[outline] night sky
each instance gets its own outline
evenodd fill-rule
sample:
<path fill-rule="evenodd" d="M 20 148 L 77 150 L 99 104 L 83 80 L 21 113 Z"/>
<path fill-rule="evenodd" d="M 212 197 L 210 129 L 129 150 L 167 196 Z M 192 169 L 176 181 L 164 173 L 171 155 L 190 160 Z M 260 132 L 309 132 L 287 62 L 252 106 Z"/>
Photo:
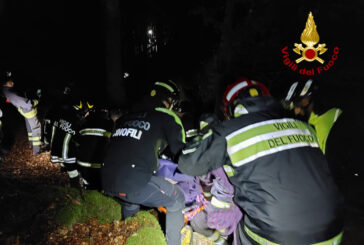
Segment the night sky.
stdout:
<path fill-rule="evenodd" d="M 233 82 L 237 76 L 245 76 L 266 83 L 275 95 L 282 96 L 291 82 L 300 79 L 308 79 L 283 64 L 281 49 L 288 45 L 292 61 L 298 56 L 292 51 L 294 43 L 300 43 L 300 36 L 304 28 L 309 12 L 312 11 L 320 38 L 320 43 L 326 43 L 329 50 L 320 57 L 330 61 L 334 46 L 339 47 L 338 59 L 330 70 L 319 75 L 312 77 L 324 87 L 327 94 L 327 103 L 337 103 L 348 108 L 363 102 L 359 99 L 363 81 L 363 37 L 360 33 L 364 14 L 364 1 L 262 1 L 234 0 L 235 5 L 229 16 L 226 16 L 226 3 L 222 0 L 200 1 L 143 1 L 120 1 L 119 14 L 121 40 L 120 45 L 121 64 L 120 78 L 125 71 L 131 74 L 126 87 L 131 98 L 138 97 L 140 91 L 151 81 L 166 77 L 176 78 L 189 88 L 224 87 L 226 83 Z M 105 86 L 106 66 L 105 60 L 106 34 L 106 20 L 105 1 L 74 1 L 56 0 L 48 1 L 0 0 L 0 26 L 1 30 L 0 57 L 1 69 L 12 69 L 23 87 L 32 87 L 55 88 L 72 81 L 100 96 L 106 96 Z M 232 57 L 228 62 L 219 60 L 215 72 L 222 75 L 217 82 L 206 79 L 207 65 L 220 50 L 219 58 Z M 149 56 L 146 51 L 148 26 L 153 26 L 158 42 L 158 51 Z M 220 28 L 229 17 L 232 24 L 231 29 Z M 221 41 L 227 39 L 227 47 L 221 53 Z M 301 62 L 308 67 L 318 63 Z"/>

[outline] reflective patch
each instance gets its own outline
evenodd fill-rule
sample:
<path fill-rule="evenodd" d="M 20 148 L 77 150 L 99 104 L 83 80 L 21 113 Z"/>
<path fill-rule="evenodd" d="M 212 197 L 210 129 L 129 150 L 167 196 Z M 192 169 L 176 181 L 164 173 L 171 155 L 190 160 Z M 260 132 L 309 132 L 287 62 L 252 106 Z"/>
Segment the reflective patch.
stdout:
<path fill-rule="evenodd" d="M 71 171 L 67 171 L 68 174 L 70 178 L 74 178 L 78 176 L 79 174 L 77 170 L 73 170 Z"/>
<path fill-rule="evenodd" d="M 317 138 L 312 128 L 306 123 L 292 119 L 280 119 L 278 120 L 271 120 L 257 123 L 238 130 L 232 133 L 226 137 L 227 143 L 227 151 L 230 157 L 233 166 L 238 167 L 261 157 L 278 152 L 294 148 L 307 146 L 316 148 L 319 147 Z"/>

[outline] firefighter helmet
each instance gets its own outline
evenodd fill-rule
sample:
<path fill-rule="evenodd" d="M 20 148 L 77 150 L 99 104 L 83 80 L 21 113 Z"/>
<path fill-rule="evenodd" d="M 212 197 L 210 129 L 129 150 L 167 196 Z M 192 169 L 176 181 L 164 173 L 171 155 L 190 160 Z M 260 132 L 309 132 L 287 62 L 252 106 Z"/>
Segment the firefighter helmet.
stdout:
<path fill-rule="evenodd" d="M 249 113 L 249 107 L 252 107 L 251 98 L 263 96 L 269 96 L 270 93 L 266 86 L 261 83 L 244 78 L 238 78 L 233 84 L 229 85 L 225 91 L 223 99 L 224 109 L 224 114 L 226 119 L 237 117 L 241 115 Z"/>
<path fill-rule="evenodd" d="M 180 97 L 180 91 L 177 85 L 171 80 L 168 80 L 164 81 L 159 81 L 155 82 L 152 89 L 150 93 L 150 97 L 157 98 L 162 101 L 166 101 L 170 104 L 171 108 L 169 109 L 171 109 L 177 105 L 179 101 Z"/>
<path fill-rule="evenodd" d="M 80 99 L 75 103 L 73 104 L 73 108 L 74 108 L 78 117 L 82 119 L 91 113 L 95 112 L 95 107 L 93 103 L 91 101 L 93 100 L 87 99 Z"/>
<path fill-rule="evenodd" d="M 317 87 L 314 83 L 312 79 L 310 79 L 306 81 L 298 81 L 293 83 L 290 88 L 283 102 L 285 107 L 291 109 L 300 102 L 303 98 L 308 97 L 312 97 L 317 89 Z"/>

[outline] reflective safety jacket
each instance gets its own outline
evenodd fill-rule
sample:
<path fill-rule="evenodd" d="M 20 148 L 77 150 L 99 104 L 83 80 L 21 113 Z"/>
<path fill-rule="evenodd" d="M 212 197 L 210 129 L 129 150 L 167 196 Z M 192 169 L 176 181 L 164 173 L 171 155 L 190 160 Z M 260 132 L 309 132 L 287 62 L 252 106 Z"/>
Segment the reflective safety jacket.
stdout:
<path fill-rule="evenodd" d="M 58 163 L 75 164 L 76 162 L 76 158 L 77 140 L 79 128 L 79 120 L 76 115 L 75 111 L 70 107 L 61 109 L 58 119 L 54 121 L 52 130 L 51 145 L 51 162 L 55 163 L 60 162 Z"/>
<path fill-rule="evenodd" d="M 308 121 L 315 129 L 318 139 L 321 150 L 322 149 L 323 153 L 325 153 L 326 149 L 326 145 L 327 139 L 331 130 L 331 129 L 338 118 L 341 114 L 342 110 L 337 108 L 333 108 L 320 115 L 318 115 L 313 112 L 310 115 L 309 121 Z"/>
<path fill-rule="evenodd" d="M 9 100 L 11 104 L 15 106 L 22 115 L 26 118 L 32 118 L 36 116 L 37 114 L 37 110 L 35 106 L 33 106 L 33 101 L 25 97 L 18 95 L 18 93 L 12 88 L 7 87 L 3 87 L 2 90 L 4 96 Z"/>
<path fill-rule="evenodd" d="M 188 145 L 182 152 L 178 165 L 182 173 L 197 176 L 205 174 L 211 170 L 223 166 L 235 190 L 234 202 L 244 210 L 244 218 L 239 225 L 250 240 L 260 244 L 312 244 L 328 240 L 332 238 L 340 239 L 342 228 L 342 200 L 330 174 L 325 157 L 319 148 L 319 144 L 313 129 L 307 124 L 301 121 L 285 117 L 273 107 L 268 106 L 260 111 L 222 122 L 207 133 L 202 141 Z"/>
<path fill-rule="evenodd" d="M 79 130 L 78 144 L 77 155 L 77 164 L 82 167 L 101 168 L 103 164 L 106 150 L 109 142 L 110 134 L 113 125 L 111 120 L 107 120 L 96 114 L 93 113 L 87 117 L 85 122 L 80 125 Z"/>
<path fill-rule="evenodd" d="M 106 156 L 103 168 L 101 169 L 102 177 L 102 185 L 105 192 L 110 195 L 115 195 L 133 193 L 140 191 L 148 182 L 152 175 L 156 174 L 159 166 L 159 154 L 168 144 L 172 153 L 176 154 L 183 148 L 185 141 L 185 133 L 181 121 L 174 112 L 165 108 L 158 107 L 141 112 L 130 113 L 117 121 L 116 130 L 111 134 L 110 143 Z"/>

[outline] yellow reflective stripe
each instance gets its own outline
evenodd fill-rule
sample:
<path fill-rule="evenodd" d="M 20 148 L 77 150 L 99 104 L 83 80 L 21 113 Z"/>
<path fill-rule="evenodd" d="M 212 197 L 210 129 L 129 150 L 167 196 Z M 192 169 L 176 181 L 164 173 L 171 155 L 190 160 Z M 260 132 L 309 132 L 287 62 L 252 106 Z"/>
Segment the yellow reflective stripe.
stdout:
<path fill-rule="evenodd" d="M 155 85 L 158 85 L 164 87 L 168 90 L 173 93 L 174 91 L 174 89 L 172 87 L 165 83 L 161 82 L 156 82 Z"/>
<path fill-rule="evenodd" d="M 21 114 L 22 115 L 27 118 L 32 118 L 36 116 L 37 114 L 37 109 L 35 108 L 32 110 L 28 112 L 23 112 L 21 108 L 19 107 L 18 106 L 18 110 Z"/>
<path fill-rule="evenodd" d="M 157 111 L 162 112 L 167 114 L 173 117 L 176 123 L 181 126 L 182 142 L 185 143 L 186 143 L 185 137 L 186 137 L 185 131 L 180 118 L 176 115 L 173 111 L 166 108 L 161 108 L 159 107 L 154 109 Z"/>
<path fill-rule="evenodd" d="M 99 136 L 103 136 L 107 137 L 107 133 L 108 133 L 107 131 L 103 129 L 93 128 L 88 128 L 80 130 L 80 134 L 83 135 Z"/>
<path fill-rule="evenodd" d="M 311 245 L 339 245 L 341 242 L 343 234 L 343 232 L 340 233 L 334 237 L 326 241 L 313 244 Z"/>
<path fill-rule="evenodd" d="M 202 140 L 204 140 L 213 134 L 213 132 L 210 128 L 209 131 L 205 134 L 202 136 Z"/>
<path fill-rule="evenodd" d="M 218 200 L 214 195 L 211 200 L 211 204 L 216 207 L 219 208 L 223 209 L 227 209 L 231 207 L 231 204 L 227 202 L 225 202 Z"/>
<path fill-rule="evenodd" d="M 200 121 L 200 130 L 201 130 L 208 125 L 208 123 L 204 121 Z"/>
<path fill-rule="evenodd" d="M 258 243 L 262 245 L 279 245 L 279 244 L 272 242 L 264 238 L 253 232 L 245 225 L 244 224 L 244 229 L 247 234 L 251 238 Z M 310 245 L 340 245 L 342 239 L 343 233 L 342 231 L 341 233 L 340 233 L 334 237 L 326 241 L 321 242 L 313 244 Z"/>
<path fill-rule="evenodd" d="M 28 137 L 28 139 L 32 141 L 41 140 L 41 137 L 39 136 L 35 137 Z"/>
<path fill-rule="evenodd" d="M 230 177 L 234 176 L 234 170 L 231 166 L 227 165 L 223 165 L 223 167 L 227 176 Z"/>
<path fill-rule="evenodd" d="M 63 158 L 66 159 L 68 158 L 68 152 L 69 148 L 68 148 L 71 137 L 71 135 L 70 134 L 66 134 L 63 142 L 62 155 Z"/>
<path fill-rule="evenodd" d="M 33 147 L 34 146 L 38 146 L 42 144 L 42 142 L 32 142 Z"/>
<path fill-rule="evenodd" d="M 100 168 L 102 167 L 102 163 L 93 163 L 85 162 L 77 160 L 77 164 L 81 165 L 79 166 L 94 168 Z"/>
<path fill-rule="evenodd" d="M 280 245 L 277 243 L 275 243 L 268 240 L 251 231 L 246 225 L 244 225 L 244 229 L 247 234 L 251 238 L 259 244 L 264 245 Z"/>
<path fill-rule="evenodd" d="M 225 233 L 226 231 L 226 229 L 219 229 L 217 230 L 221 233 Z"/>

